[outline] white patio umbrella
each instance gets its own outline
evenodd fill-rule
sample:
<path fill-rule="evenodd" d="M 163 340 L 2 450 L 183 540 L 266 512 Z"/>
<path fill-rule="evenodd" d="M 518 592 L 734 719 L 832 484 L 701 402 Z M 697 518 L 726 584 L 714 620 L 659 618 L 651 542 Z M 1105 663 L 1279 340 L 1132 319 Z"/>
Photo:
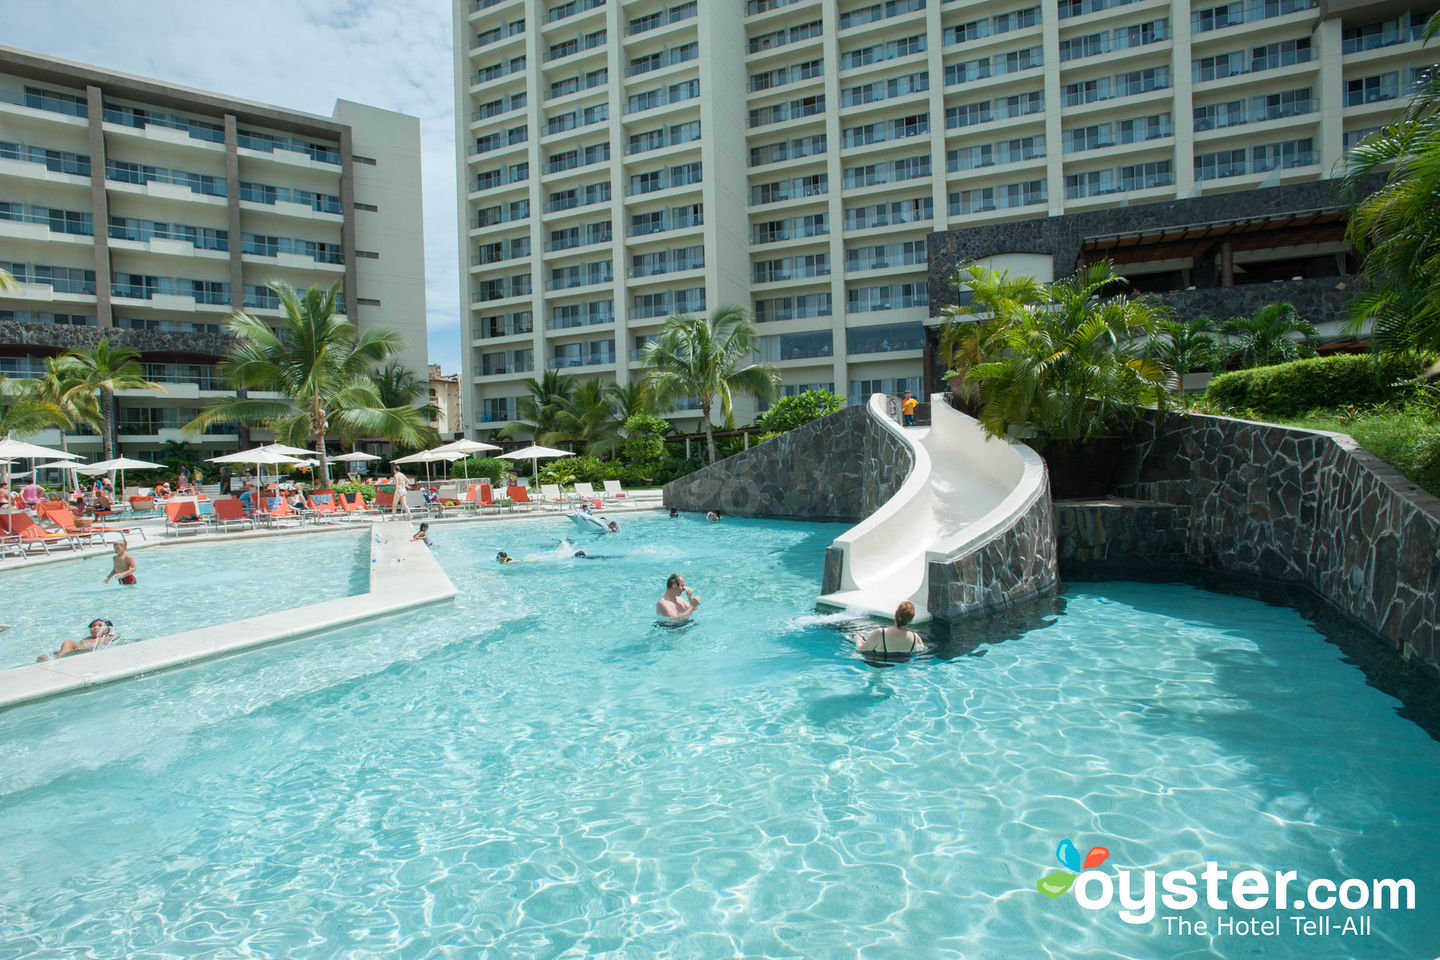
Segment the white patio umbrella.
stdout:
<path fill-rule="evenodd" d="M 37 472 L 42 469 L 53 469 L 66 471 L 65 482 L 66 489 L 68 490 L 70 485 L 74 480 L 73 472 L 81 465 L 73 461 L 61 460 L 57 460 L 49 462 L 34 464 L 32 472 Z"/>
<path fill-rule="evenodd" d="M 499 446 L 473 440 L 462 438 L 432 449 L 436 452 L 445 451 L 463 454 L 465 461 L 463 465 L 465 479 L 468 483 L 468 464 L 469 454 L 476 452 L 501 449 Z"/>
<path fill-rule="evenodd" d="M 363 452 L 356 451 L 350 453 L 333 456 L 330 459 L 337 461 L 372 461 L 382 459 L 381 457 Z"/>
<path fill-rule="evenodd" d="M 538 458 L 551 458 L 573 456 L 572 452 L 536 445 L 532 445 L 528 447 L 502 454 L 498 458 L 517 460 L 532 459 L 532 477 L 538 474 Z"/>
<path fill-rule="evenodd" d="M 257 471 L 257 491 L 251 507 L 253 511 L 258 505 L 258 499 L 263 486 L 263 465 L 293 464 L 299 462 L 299 458 L 262 446 L 249 450 L 207 459 L 207 462 L 226 463 L 255 464 Z"/>
<path fill-rule="evenodd" d="M 7 486 L 10 479 L 9 462 L 14 459 L 78 459 L 79 455 L 14 439 L 8 433 L 0 441 L 0 475 Z"/>
<path fill-rule="evenodd" d="M 75 467 L 76 471 L 92 476 L 118 472 L 120 481 L 116 488 L 117 498 L 124 487 L 124 470 L 129 469 L 163 469 L 166 465 L 122 456 L 111 460 L 85 465 L 79 465 Z"/>
<path fill-rule="evenodd" d="M 457 452 L 434 449 L 416 453 L 405 457 L 392 459 L 390 463 L 427 463 L 427 484 L 431 482 L 429 464 L 443 461 L 447 462 L 459 459 L 465 455 Z"/>

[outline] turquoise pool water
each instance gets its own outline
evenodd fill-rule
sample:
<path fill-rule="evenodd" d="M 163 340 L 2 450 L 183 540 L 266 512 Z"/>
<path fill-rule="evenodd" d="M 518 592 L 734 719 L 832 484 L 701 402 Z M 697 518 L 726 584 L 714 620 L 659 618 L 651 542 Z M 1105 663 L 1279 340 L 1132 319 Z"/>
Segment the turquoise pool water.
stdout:
<path fill-rule="evenodd" d="M 122 639 L 145 639 L 368 591 L 369 545 L 365 532 L 352 530 L 220 543 L 172 543 L 134 550 L 137 583 L 129 587 L 103 580 L 114 564 L 109 554 L 0 572 L 0 623 L 10 628 L 0 632 L 0 668 L 35 662 L 36 656 L 56 650 L 63 640 L 85 638 L 92 618 L 110 618 Z"/>
<path fill-rule="evenodd" d="M 157 956 L 698 958 L 1391 957 L 1434 954 L 1440 935 L 1433 870 L 1440 848 L 1434 818 L 1440 748 L 1295 611 L 1182 586 L 1118 583 L 1075 587 L 1051 624 L 969 653 L 876 670 L 853 657 L 830 618 L 812 613 L 822 553 L 839 526 L 623 517 L 621 536 L 578 540 L 564 519 L 435 527 L 436 553 L 463 595 L 452 605 L 0 714 L 0 838 L 0 957 Z M 1413 877 L 1419 910 L 1377 913 L 1365 938 L 1167 936 L 1160 921 L 1136 927 L 1035 892 L 1063 838 L 1111 849 L 1111 865 L 1169 870 L 1213 858 L 1230 868 L 1295 869 L 1303 878 Z M 675 569 L 705 598 L 695 625 L 679 631 L 654 626 L 653 602 Z M 490 560 L 499 548 L 536 562 L 501 566 Z M 612 559 L 571 559 L 573 545 Z"/>

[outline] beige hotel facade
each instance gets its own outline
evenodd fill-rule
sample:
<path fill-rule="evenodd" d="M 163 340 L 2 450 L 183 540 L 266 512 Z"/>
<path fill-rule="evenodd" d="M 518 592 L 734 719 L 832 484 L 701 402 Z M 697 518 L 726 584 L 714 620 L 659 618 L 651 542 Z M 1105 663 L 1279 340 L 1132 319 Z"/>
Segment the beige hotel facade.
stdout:
<path fill-rule="evenodd" d="M 626 382 L 643 375 L 639 353 L 667 315 L 739 303 L 752 309 L 761 335 L 761 357 L 781 365 L 788 393 L 822 385 L 859 402 L 874 391 L 919 390 L 928 306 L 926 235 L 938 231 L 1234 191 L 1241 217 L 1245 190 L 1332 178 L 1345 150 L 1392 116 L 1428 62 L 1419 38 L 1426 11 L 1384 3 L 1257 2 L 934 0 L 456 0 L 454 8 L 465 410 L 471 435 L 482 435 L 514 418 L 525 379 L 549 370 Z M 1010 265 L 1050 277 L 1050 259 L 1016 256 Z"/>
<path fill-rule="evenodd" d="M 197 441 L 179 430 L 208 399 L 230 393 L 215 371 L 231 342 L 223 321 L 236 308 L 279 322 L 284 313 L 266 283 L 277 278 L 300 288 L 341 282 L 342 310 L 362 328 L 373 325 L 398 330 L 409 345 L 399 361 L 423 376 L 427 360 L 419 119 L 341 99 L 327 118 L 244 101 L 0 47 L 0 265 L 13 273 L 20 290 L 0 296 L 0 372 L 11 378 L 39 375 L 47 357 L 103 339 L 139 349 L 146 376 L 165 390 L 121 390 L 114 419 L 121 452 L 151 459 L 171 440 L 197 444 L 203 457 L 234 450 L 242 438 L 236 424 L 219 424 Z M 69 449 L 88 456 L 99 452 L 100 437 L 82 431 L 68 438 Z M 31 439 L 52 446 L 60 437 L 53 429 Z"/>

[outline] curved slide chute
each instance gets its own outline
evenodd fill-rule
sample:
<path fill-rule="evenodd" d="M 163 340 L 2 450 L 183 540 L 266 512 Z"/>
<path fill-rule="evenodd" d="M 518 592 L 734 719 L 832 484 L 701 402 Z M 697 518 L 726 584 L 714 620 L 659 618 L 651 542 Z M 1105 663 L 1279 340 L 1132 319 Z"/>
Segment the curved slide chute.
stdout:
<path fill-rule="evenodd" d="M 939 394 L 932 398 L 932 425 L 917 427 L 900 427 L 886 413 L 887 396 L 877 394 L 870 399 L 869 414 L 913 450 L 914 467 L 899 491 L 879 509 L 833 542 L 842 554 L 839 589 L 818 599 L 826 607 L 863 611 L 888 619 L 903 599 L 915 603 L 918 620 L 929 618 L 928 579 L 930 562 L 953 562 L 989 540 L 1020 516 L 1046 482 L 1043 460 L 1030 447 L 987 436 L 978 421 L 951 408 Z"/>

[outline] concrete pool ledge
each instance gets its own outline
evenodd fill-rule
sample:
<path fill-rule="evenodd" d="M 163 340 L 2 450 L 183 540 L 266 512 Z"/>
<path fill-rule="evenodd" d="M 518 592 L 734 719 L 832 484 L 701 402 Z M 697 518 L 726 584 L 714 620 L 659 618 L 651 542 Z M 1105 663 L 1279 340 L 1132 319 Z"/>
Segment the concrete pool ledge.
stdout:
<path fill-rule="evenodd" d="M 409 522 L 380 522 L 369 526 L 371 565 L 368 593 L 361 594 L 104 649 L 59 660 L 31 664 L 0 671 L 0 710 L 18 705 L 289 640 L 453 598 L 458 592 L 424 543 L 410 541 L 415 526 Z"/>

